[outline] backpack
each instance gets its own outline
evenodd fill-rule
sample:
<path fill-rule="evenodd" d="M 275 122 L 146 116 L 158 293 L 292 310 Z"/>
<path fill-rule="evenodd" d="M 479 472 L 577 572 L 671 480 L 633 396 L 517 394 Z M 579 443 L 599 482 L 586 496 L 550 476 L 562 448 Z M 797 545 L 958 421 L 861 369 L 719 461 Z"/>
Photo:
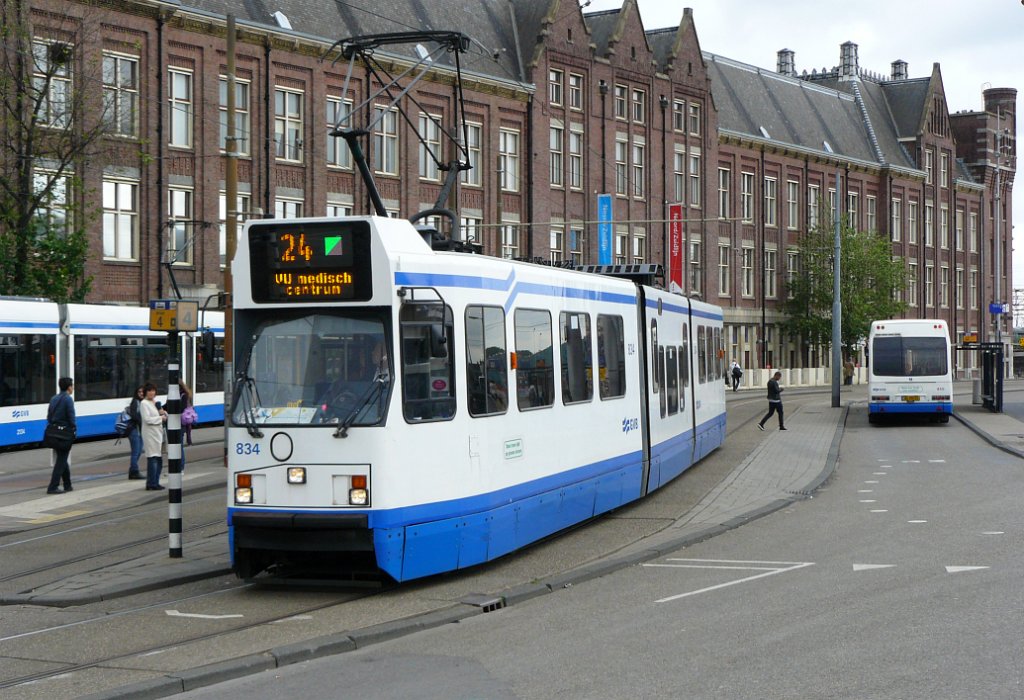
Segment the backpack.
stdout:
<path fill-rule="evenodd" d="M 134 427 L 134 423 L 130 414 L 128 405 L 126 406 L 117 417 L 115 422 L 114 429 L 117 438 L 122 438 L 128 435 Z"/>
<path fill-rule="evenodd" d="M 732 372 L 733 377 L 738 378 L 742 376 L 742 370 L 741 370 L 739 366 L 733 367 Z"/>
<path fill-rule="evenodd" d="M 181 425 L 184 427 L 188 427 L 193 425 L 197 422 L 198 418 L 196 411 L 192 406 L 188 406 L 182 411 L 181 418 Z"/>

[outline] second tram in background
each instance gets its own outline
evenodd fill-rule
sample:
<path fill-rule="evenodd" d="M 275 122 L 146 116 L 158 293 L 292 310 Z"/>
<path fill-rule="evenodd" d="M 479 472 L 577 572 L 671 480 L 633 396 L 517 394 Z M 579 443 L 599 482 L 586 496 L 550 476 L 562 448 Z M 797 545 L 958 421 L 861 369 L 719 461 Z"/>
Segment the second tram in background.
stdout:
<path fill-rule="evenodd" d="M 6 298 L 0 304 L 0 447 L 36 444 L 42 439 L 49 401 L 56 392 L 59 376 L 72 376 L 79 438 L 113 436 L 116 417 L 131 399 L 137 386 L 152 380 L 163 394 L 167 387 L 167 333 L 149 331 L 149 308 L 107 305 L 61 304 L 38 300 Z M 204 311 L 200 322 L 212 335 L 210 344 L 199 343 L 199 336 L 179 333 L 179 357 L 183 358 L 183 377 L 194 393 L 194 403 L 201 424 L 223 421 L 223 312 Z"/>
<path fill-rule="evenodd" d="M 229 536 L 235 572 L 249 578 L 268 568 L 329 575 L 383 572 L 401 582 L 486 562 L 641 497 L 662 486 L 722 444 L 726 432 L 721 308 L 625 279 L 433 248 L 408 221 L 379 217 L 248 222 L 234 260 L 235 391 L 227 423 Z"/>
<path fill-rule="evenodd" d="M 876 423 L 885 415 L 910 414 L 926 415 L 939 422 L 947 423 L 953 411 L 952 392 L 953 384 L 949 330 L 945 321 L 933 319 L 897 319 L 872 322 L 869 337 L 869 422 Z"/>

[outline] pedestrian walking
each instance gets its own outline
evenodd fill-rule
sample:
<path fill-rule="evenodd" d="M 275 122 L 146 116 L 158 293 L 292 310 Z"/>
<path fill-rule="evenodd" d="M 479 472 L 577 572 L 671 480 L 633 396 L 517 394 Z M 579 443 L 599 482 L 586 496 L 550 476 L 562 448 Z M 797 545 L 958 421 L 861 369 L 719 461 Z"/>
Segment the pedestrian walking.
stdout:
<path fill-rule="evenodd" d="M 185 449 L 186 443 L 189 447 L 193 444 L 192 437 L 192 428 L 197 419 L 197 415 L 193 405 L 192 393 L 189 388 L 183 380 L 179 380 L 179 386 L 181 415 L 180 419 L 182 432 L 181 439 L 181 462 L 180 467 L 181 473 L 184 473 L 185 467 Z"/>
<path fill-rule="evenodd" d="M 167 419 L 167 413 L 154 402 L 157 390 L 155 385 L 147 382 L 144 386 L 144 398 L 140 404 L 140 411 L 142 422 L 142 434 L 145 452 L 147 459 L 146 490 L 161 490 L 165 488 L 159 484 L 162 467 L 162 451 L 164 439 L 164 424 Z"/>
<path fill-rule="evenodd" d="M 779 430 L 787 430 L 784 425 L 783 405 L 781 397 L 781 393 L 783 389 L 779 384 L 782 374 L 777 370 L 767 384 L 767 395 L 769 408 L 768 412 L 758 424 L 759 429 L 763 431 L 765 422 L 775 413 L 778 413 Z"/>
<path fill-rule="evenodd" d="M 128 479 L 135 480 L 144 478 L 140 472 L 139 461 L 143 451 L 141 404 L 145 397 L 144 386 L 140 385 L 136 390 L 128 406 L 128 413 L 131 419 L 127 436 L 130 444 L 130 461 Z"/>
<path fill-rule="evenodd" d="M 740 366 L 736 360 L 733 360 L 730 369 L 730 373 L 732 380 L 732 390 L 735 392 L 738 388 L 743 372 Z"/>
<path fill-rule="evenodd" d="M 851 359 L 847 358 L 843 366 L 843 370 L 844 382 L 845 385 L 852 385 L 852 380 L 854 372 L 854 364 Z"/>
<path fill-rule="evenodd" d="M 58 383 L 59 392 L 52 397 L 48 407 L 46 432 L 44 436 L 44 445 L 51 447 L 53 456 L 53 469 L 46 493 L 51 495 L 73 491 L 70 475 L 69 457 L 76 433 L 77 427 L 73 396 L 74 386 L 73 379 L 69 377 L 60 377 Z M 63 492 L 57 488 L 63 481 Z"/>

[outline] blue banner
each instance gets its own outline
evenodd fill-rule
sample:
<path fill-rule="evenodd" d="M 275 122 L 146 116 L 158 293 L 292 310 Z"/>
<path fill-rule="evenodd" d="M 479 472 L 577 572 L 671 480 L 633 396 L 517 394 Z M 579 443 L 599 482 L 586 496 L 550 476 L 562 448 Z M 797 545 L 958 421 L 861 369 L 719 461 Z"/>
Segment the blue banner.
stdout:
<path fill-rule="evenodd" d="M 598 265 L 612 265 L 612 244 L 613 240 L 612 227 L 612 196 L 608 194 L 600 194 L 597 199 L 598 219 Z"/>

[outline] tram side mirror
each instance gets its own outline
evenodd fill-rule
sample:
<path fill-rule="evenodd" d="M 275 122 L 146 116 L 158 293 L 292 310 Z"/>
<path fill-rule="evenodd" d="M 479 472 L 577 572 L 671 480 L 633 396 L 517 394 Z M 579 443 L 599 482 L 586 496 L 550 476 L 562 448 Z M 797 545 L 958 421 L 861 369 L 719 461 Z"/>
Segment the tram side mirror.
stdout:
<path fill-rule="evenodd" d="M 208 370 L 214 367 L 215 347 L 215 336 L 213 331 L 207 329 L 202 332 L 201 341 L 201 353 L 202 351 L 201 363 L 204 368 Z"/>
<path fill-rule="evenodd" d="M 442 324 L 430 324 L 429 328 L 430 330 L 429 340 L 430 344 L 430 356 L 433 358 L 444 358 L 448 357 L 447 339 L 444 333 L 444 328 Z"/>

